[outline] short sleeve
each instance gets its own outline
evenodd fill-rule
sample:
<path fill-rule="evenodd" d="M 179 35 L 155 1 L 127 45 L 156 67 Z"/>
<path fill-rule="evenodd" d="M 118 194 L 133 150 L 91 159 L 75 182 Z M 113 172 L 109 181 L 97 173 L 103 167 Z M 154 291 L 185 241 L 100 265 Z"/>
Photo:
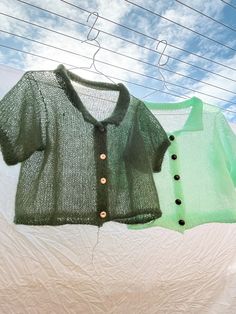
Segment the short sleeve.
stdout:
<path fill-rule="evenodd" d="M 170 142 L 166 133 L 159 121 L 147 107 L 144 103 L 141 102 L 140 105 L 139 117 L 140 123 L 140 127 L 144 141 L 146 149 L 149 155 L 151 160 L 152 166 L 154 172 L 161 172 L 161 167 L 165 153 L 170 144 Z"/>
<path fill-rule="evenodd" d="M 217 131 L 219 136 L 219 140 L 221 144 L 221 148 L 223 149 L 223 154 L 224 154 L 228 170 L 230 174 L 235 186 L 236 186 L 236 136 L 232 129 L 231 128 L 224 115 L 220 112 L 217 116 L 216 121 Z"/>
<path fill-rule="evenodd" d="M 3 158 L 7 165 L 14 165 L 25 160 L 29 157 L 37 150 L 43 150 L 46 142 L 45 139 L 45 131 L 43 127 L 41 110 L 38 104 L 37 88 L 33 84 L 33 77 L 30 72 L 25 72 L 21 78 L 0 101 L 0 146 Z"/>

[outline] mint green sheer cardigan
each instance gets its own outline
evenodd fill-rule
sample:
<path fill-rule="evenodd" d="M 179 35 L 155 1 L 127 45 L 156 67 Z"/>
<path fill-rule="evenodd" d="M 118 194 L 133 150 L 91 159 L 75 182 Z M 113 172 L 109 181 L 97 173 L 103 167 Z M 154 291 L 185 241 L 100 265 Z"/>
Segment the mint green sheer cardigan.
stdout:
<path fill-rule="evenodd" d="M 162 217 L 144 224 L 129 225 L 128 229 L 142 229 L 157 226 L 174 230 L 182 233 L 186 230 L 207 223 L 236 223 L 236 136 L 233 132 L 221 110 L 203 103 L 199 98 L 194 97 L 185 101 L 177 103 L 153 103 L 145 102 L 146 106 L 156 115 L 161 123 L 163 122 L 157 112 L 166 113 L 172 113 L 172 121 L 179 119 L 180 116 L 174 115 L 184 109 L 191 109 L 187 119 L 183 126 L 172 131 L 168 131 L 166 127 L 162 124 L 168 135 L 171 142 L 163 161 L 161 173 L 153 173 L 155 183 L 158 193 Z M 171 125 L 171 116 L 169 116 L 170 122 Z"/>

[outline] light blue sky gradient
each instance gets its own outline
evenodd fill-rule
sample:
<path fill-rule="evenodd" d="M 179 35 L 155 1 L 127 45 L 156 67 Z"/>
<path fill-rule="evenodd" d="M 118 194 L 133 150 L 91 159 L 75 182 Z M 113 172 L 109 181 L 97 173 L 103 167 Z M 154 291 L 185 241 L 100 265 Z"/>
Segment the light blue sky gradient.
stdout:
<path fill-rule="evenodd" d="M 220 106 L 236 112 L 236 80 L 236 52 L 217 44 L 190 31 L 134 6 L 123 0 L 110 1 L 102 0 L 83 1 L 79 0 L 68 0 L 68 1 L 92 12 L 97 11 L 102 16 L 134 29 L 158 40 L 166 40 L 168 44 L 165 53 L 170 56 L 168 63 L 160 68 L 162 76 L 157 66 L 152 66 L 111 53 L 101 49 L 97 54 L 96 59 L 129 69 L 127 71 L 121 70 L 96 62 L 97 68 L 105 74 L 160 90 L 144 100 L 155 102 L 172 102 L 184 100 L 167 94 L 165 92 L 181 95 L 188 98 L 196 96 L 208 103 Z M 196 0 L 183 0 L 184 3 L 232 27 L 235 31 L 230 30 L 192 10 L 174 0 L 162 1 L 149 0 L 145 1 L 134 0 L 134 2 L 183 25 L 222 43 L 236 49 L 236 10 L 219 0 L 202 1 Z M 89 28 L 75 23 L 26 5 L 15 0 L 1 0 L 0 5 L 0 12 L 24 19 L 77 38 L 82 40 L 86 39 Z M 23 23 L 0 14 L 0 29 L 30 38 L 90 57 L 96 52 L 96 47 Z M 61 63 L 67 63 L 77 66 L 90 66 L 90 60 L 9 35 L 1 33 L 0 44 L 6 45 L 57 60 Z M 143 61 L 157 65 L 163 45 L 159 46 L 158 53 L 153 52 L 112 37 L 101 32 L 97 39 L 102 46 Z M 58 63 L 31 56 L 0 47 L 0 64 L 6 65 L 23 70 L 54 69 Z M 88 13 L 57 0 L 26 0 L 26 2 L 33 4 L 86 24 Z M 99 18 L 96 24 L 97 28 L 124 38 L 151 49 L 155 49 L 157 44 L 155 40 L 138 34 Z M 140 98 L 150 94 L 153 90 L 125 83 L 131 93 Z M 176 46 L 223 64 L 235 70 L 202 59 L 174 48 L 169 45 Z M 104 76 L 94 75 L 83 70 L 79 69 L 74 72 L 86 78 L 96 80 L 106 80 Z M 168 69 L 220 87 L 232 91 L 226 91 L 163 70 Z M 198 69 L 172 59 L 173 57 L 230 78 L 228 80 L 221 77 Z M 132 73 L 130 70 L 162 80 L 164 75 L 166 82 L 173 83 L 196 91 L 196 92 L 177 87 L 167 83 Z M 224 111 L 229 121 L 236 121 L 236 114 Z M 218 100 L 202 94 L 209 94 L 226 100 Z M 89 25 L 95 20 L 92 16 Z M 236 6 L 236 0 L 230 2 Z M 162 57 L 162 63 L 167 59 Z M 91 35 L 96 34 L 95 30 Z"/>

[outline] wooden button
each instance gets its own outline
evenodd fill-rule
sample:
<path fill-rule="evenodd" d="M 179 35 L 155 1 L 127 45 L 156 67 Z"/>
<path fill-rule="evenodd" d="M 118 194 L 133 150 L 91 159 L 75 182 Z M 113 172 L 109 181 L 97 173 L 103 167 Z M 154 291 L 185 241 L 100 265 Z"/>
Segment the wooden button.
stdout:
<path fill-rule="evenodd" d="M 103 185 L 104 184 L 107 182 L 106 178 L 101 178 L 100 181 Z"/>
<path fill-rule="evenodd" d="M 101 211 L 100 214 L 101 219 L 102 218 L 106 218 L 107 214 L 106 211 Z"/>
<path fill-rule="evenodd" d="M 100 159 L 105 160 L 106 158 L 106 154 L 102 153 L 101 155 L 100 153 Z"/>

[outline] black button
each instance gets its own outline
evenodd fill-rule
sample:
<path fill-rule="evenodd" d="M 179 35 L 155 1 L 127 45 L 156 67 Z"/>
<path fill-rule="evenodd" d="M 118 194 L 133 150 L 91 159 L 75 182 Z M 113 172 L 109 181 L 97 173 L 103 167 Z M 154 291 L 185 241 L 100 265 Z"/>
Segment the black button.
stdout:
<path fill-rule="evenodd" d="M 179 220 L 179 224 L 181 225 L 185 225 L 185 221 L 183 220 Z"/>
<path fill-rule="evenodd" d="M 175 154 L 174 154 L 170 157 L 174 160 L 178 159 L 177 158 L 177 155 Z"/>
<path fill-rule="evenodd" d="M 174 135 L 170 135 L 169 138 L 172 142 L 175 138 Z"/>
<path fill-rule="evenodd" d="M 101 132 L 105 132 L 106 128 L 105 130 L 105 127 L 101 126 L 100 128 L 99 126 L 99 129 Z"/>
<path fill-rule="evenodd" d="M 174 175 L 174 179 L 177 180 L 181 179 L 180 178 L 180 176 L 178 175 Z"/>
<path fill-rule="evenodd" d="M 180 199 L 176 199 L 175 202 L 178 206 L 179 205 L 182 203 Z"/>

